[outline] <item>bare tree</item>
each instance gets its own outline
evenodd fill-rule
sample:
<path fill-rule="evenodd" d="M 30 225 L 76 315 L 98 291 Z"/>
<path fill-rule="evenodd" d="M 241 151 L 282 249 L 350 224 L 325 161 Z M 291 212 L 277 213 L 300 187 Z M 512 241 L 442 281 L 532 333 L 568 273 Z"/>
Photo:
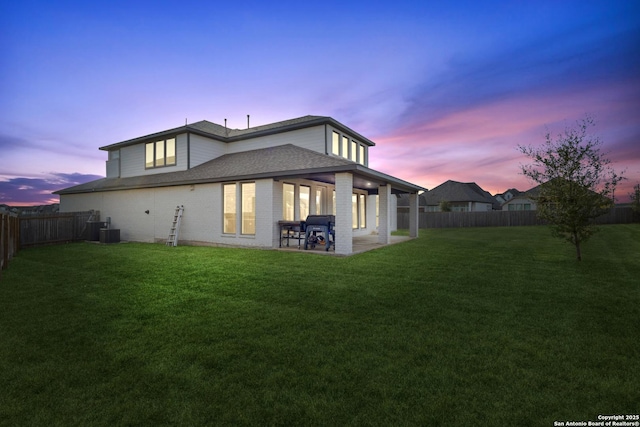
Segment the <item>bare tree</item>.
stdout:
<path fill-rule="evenodd" d="M 554 139 L 547 133 L 542 147 L 518 146 L 519 150 L 526 156 L 531 159 L 533 163 L 521 166 L 522 173 L 540 185 L 540 192 L 535 198 L 537 205 L 537 215 L 550 223 L 555 236 L 564 238 L 575 246 L 578 261 L 582 259 L 581 246 L 597 229 L 593 223 L 593 219 L 607 212 L 614 204 L 613 198 L 616 186 L 623 178 L 622 174 L 617 174 L 610 165 L 610 161 L 601 150 L 602 141 L 597 137 L 587 133 L 588 128 L 595 125 L 592 118 L 586 117 L 574 127 L 568 127 Z"/>

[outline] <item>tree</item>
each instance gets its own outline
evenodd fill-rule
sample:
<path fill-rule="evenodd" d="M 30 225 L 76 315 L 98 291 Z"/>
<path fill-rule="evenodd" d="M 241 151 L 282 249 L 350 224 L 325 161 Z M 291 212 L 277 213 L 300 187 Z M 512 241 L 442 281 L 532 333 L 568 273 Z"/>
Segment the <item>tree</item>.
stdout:
<path fill-rule="evenodd" d="M 640 214 L 640 182 L 633 187 L 633 192 L 628 194 L 630 195 L 631 200 L 631 205 L 633 210 L 636 214 Z"/>
<path fill-rule="evenodd" d="M 545 137 L 545 143 L 539 148 L 523 146 L 518 147 L 523 154 L 533 160 L 532 164 L 521 166 L 522 173 L 540 185 L 540 192 L 534 198 L 537 205 L 537 215 L 551 224 L 553 235 L 567 240 L 575 246 L 577 259 L 581 260 L 581 244 L 587 241 L 597 230 L 593 223 L 593 219 L 607 212 L 614 204 L 613 197 L 617 183 L 623 179 L 622 174 L 617 174 L 610 166 L 610 162 L 601 151 L 602 142 L 599 138 L 587 133 L 588 128 L 595 125 L 593 119 L 588 117 L 578 122 L 576 127 L 568 127 L 553 140 L 548 131 Z"/>
<path fill-rule="evenodd" d="M 440 210 L 442 212 L 451 212 L 451 206 L 449 202 L 445 200 L 441 200 L 439 204 Z"/>

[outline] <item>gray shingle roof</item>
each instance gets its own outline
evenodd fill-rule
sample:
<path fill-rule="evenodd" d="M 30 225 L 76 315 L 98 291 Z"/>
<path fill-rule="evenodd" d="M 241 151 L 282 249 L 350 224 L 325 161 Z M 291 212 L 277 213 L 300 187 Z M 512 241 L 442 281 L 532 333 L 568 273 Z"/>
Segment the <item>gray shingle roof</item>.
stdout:
<path fill-rule="evenodd" d="M 320 153 L 290 144 L 224 155 L 188 170 L 121 178 L 105 178 L 57 191 L 53 194 L 69 194 L 128 189 L 157 187 L 267 178 L 321 175 L 350 171 L 377 182 L 390 182 L 403 189 L 421 190 L 422 188 L 390 176 L 386 175 L 345 159 Z"/>
<path fill-rule="evenodd" d="M 456 202 L 477 202 L 494 204 L 496 201 L 491 195 L 480 187 L 475 183 L 465 183 L 449 180 L 444 183 L 432 189 L 425 194 L 427 205 L 438 205 L 441 201 Z"/>
<path fill-rule="evenodd" d="M 244 129 L 233 129 L 211 122 L 205 120 L 132 139 L 109 145 L 100 147 L 101 150 L 110 150 L 122 147 L 156 139 L 172 137 L 179 134 L 189 132 L 198 134 L 226 142 L 230 142 L 257 137 L 270 134 L 289 131 L 297 129 L 325 124 L 329 124 L 345 132 L 350 134 L 367 145 L 374 146 L 375 144 L 367 138 L 329 117 L 308 115 L 302 117 Z"/>

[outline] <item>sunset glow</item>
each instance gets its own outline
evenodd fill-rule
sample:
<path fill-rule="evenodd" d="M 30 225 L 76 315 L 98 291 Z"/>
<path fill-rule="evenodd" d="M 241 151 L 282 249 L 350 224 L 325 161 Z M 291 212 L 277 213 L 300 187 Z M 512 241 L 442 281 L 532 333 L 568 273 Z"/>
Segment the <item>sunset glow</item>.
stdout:
<path fill-rule="evenodd" d="M 245 129 L 249 113 L 252 127 L 307 115 L 330 116 L 377 143 L 370 151 L 369 167 L 430 189 L 448 180 L 475 182 L 493 195 L 514 187 L 523 191 L 535 186 L 520 174 L 520 164 L 528 161 L 517 149 L 518 145 L 542 145 L 546 132 L 556 135 L 588 114 L 596 120 L 595 134 L 601 138 L 614 168 L 627 176 L 616 192 L 619 202 L 627 201 L 633 186 L 640 182 L 640 4 L 636 1 L 503 2 L 499 1 L 412 2 L 323 2 L 322 7 L 298 2 L 184 2 L 3 2 L 0 14 L 0 204 L 28 205 L 58 202 L 50 192 L 104 176 L 106 156 L 98 147 L 203 120 Z"/>

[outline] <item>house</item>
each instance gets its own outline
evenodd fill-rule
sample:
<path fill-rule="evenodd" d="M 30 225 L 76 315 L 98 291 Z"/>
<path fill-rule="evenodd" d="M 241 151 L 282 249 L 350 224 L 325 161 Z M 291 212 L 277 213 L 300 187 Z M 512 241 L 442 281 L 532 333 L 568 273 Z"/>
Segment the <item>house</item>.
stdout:
<path fill-rule="evenodd" d="M 536 200 L 540 195 L 541 189 L 543 185 L 548 184 L 548 182 L 536 186 L 515 196 L 511 199 L 502 205 L 502 210 L 514 211 L 531 210 L 537 210 L 537 204 Z M 587 188 L 583 188 L 582 191 L 585 191 L 596 198 L 602 198 L 605 204 L 612 201 L 610 200 Z M 577 189 L 581 188 L 579 184 L 564 180 L 566 184 L 572 185 Z M 561 180 L 559 177 L 555 179 Z"/>
<path fill-rule="evenodd" d="M 279 220 L 299 221 L 311 214 L 335 214 L 336 254 L 350 254 L 353 250 L 352 237 L 377 232 L 379 244 L 389 244 L 391 231 L 396 228 L 396 194 L 410 194 L 412 222 L 410 236 L 418 237 L 417 196 L 422 187 L 369 168 L 369 150 L 376 145 L 372 141 L 330 117 L 306 116 L 295 119 L 240 130 L 205 121 L 190 124 L 101 147 L 108 155 L 105 178 L 58 191 L 61 212 L 99 210 L 103 218 L 110 218 L 112 228 L 120 229 L 122 240 L 150 242 L 166 241 L 177 205 L 185 206 L 179 236 L 181 244 L 227 245 L 271 248 L 278 247 L 280 234 Z"/>
<path fill-rule="evenodd" d="M 474 182 L 470 183 L 464 183 L 448 180 L 424 194 L 427 212 L 436 212 L 441 211 L 441 203 L 446 201 L 452 211 L 466 212 L 489 211 L 499 206 L 498 202 L 488 192 L 484 190 Z"/>
<path fill-rule="evenodd" d="M 410 194 L 399 194 L 397 197 L 397 204 L 398 212 L 409 212 L 410 206 Z M 425 193 L 419 193 L 418 200 L 418 206 L 419 212 L 427 212 L 427 207 Z"/>
<path fill-rule="evenodd" d="M 536 210 L 536 204 L 533 198 L 539 194 L 539 186 L 538 186 L 524 192 L 521 192 L 503 203 L 501 207 L 502 211 L 523 211 Z"/>
<path fill-rule="evenodd" d="M 500 204 L 501 205 L 510 200 L 514 197 L 522 193 L 518 190 L 514 188 L 513 188 L 499 194 L 496 194 L 494 197 Z"/>

